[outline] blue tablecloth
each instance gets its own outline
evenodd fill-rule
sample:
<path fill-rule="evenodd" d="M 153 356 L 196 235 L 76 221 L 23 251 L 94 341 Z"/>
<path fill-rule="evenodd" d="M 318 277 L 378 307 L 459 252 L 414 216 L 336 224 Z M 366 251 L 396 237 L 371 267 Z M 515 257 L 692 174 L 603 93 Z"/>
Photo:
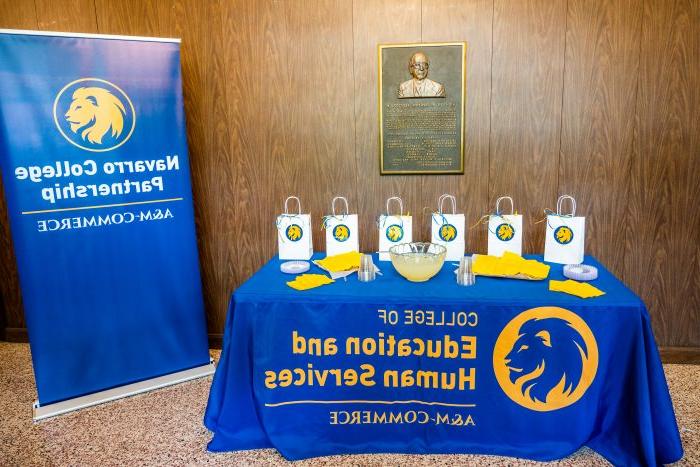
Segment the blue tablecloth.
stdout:
<path fill-rule="evenodd" d="M 343 453 L 482 453 L 546 460 L 564 457 L 587 445 L 616 465 L 651 465 L 674 462 L 682 457 L 682 447 L 669 394 L 646 309 L 640 299 L 590 256 L 585 263 L 597 266 L 601 276 L 593 283 L 607 293 L 600 298 L 584 299 L 548 290 L 548 281 L 526 281 L 478 277 L 474 287 L 458 287 L 449 261 L 435 278 L 425 283 L 410 283 L 398 275 L 389 262 L 377 262 L 384 274 L 371 283 L 360 283 L 355 276 L 315 289 L 297 292 L 284 284 L 294 277 L 280 273 L 278 259 L 271 260 L 235 292 L 230 302 L 221 357 L 214 379 L 205 416 L 205 425 L 215 433 L 208 450 L 223 451 L 273 447 L 289 460 Z M 561 266 L 552 264 L 549 279 L 563 279 Z"/>

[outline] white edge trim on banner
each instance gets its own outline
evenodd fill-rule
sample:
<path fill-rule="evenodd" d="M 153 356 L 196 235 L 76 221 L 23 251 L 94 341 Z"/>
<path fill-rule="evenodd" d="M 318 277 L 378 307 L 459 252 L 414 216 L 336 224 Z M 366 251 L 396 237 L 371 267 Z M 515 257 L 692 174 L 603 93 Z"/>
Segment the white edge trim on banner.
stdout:
<path fill-rule="evenodd" d="M 33 408 L 33 418 L 35 422 L 52 417 L 85 408 L 169 386 L 214 374 L 215 368 L 214 361 L 210 358 L 211 363 L 190 369 L 172 373 L 162 376 L 94 393 L 43 406 L 35 402 Z"/>
<path fill-rule="evenodd" d="M 95 39 L 118 40 L 126 40 L 148 42 L 158 42 L 181 43 L 181 38 L 167 38 L 147 37 L 135 36 L 113 35 L 98 34 L 80 33 L 62 32 L 27 30 L 4 29 L 0 29 L 0 34 L 23 35 L 48 36 L 55 37 L 95 38 Z"/>

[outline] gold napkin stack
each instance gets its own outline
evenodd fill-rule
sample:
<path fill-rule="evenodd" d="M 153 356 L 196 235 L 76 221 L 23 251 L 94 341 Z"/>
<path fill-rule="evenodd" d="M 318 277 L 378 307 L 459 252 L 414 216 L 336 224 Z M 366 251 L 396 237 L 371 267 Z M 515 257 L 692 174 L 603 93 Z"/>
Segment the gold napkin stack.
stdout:
<path fill-rule="evenodd" d="M 472 266 L 475 275 L 502 277 L 523 278 L 534 280 L 540 280 L 544 279 L 548 276 L 550 267 L 546 264 L 535 260 L 528 260 L 512 252 L 505 252 L 501 257 L 484 255 L 475 255 Z"/>
<path fill-rule="evenodd" d="M 337 272 L 350 271 L 359 269 L 360 265 L 361 254 L 357 250 L 336 255 L 328 256 L 326 258 L 314 261 L 315 264 L 327 271 L 332 273 Z"/>

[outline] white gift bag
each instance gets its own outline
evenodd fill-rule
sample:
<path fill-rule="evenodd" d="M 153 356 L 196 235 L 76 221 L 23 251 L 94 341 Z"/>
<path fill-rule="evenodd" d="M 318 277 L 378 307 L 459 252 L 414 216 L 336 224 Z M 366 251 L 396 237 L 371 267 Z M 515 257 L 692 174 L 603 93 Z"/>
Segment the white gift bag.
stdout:
<path fill-rule="evenodd" d="M 513 201 L 510 196 L 501 196 L 496 201 L 496 213 L 489 216 L 488 225 L 488 255 L 497 256 L 502 256 L 504 252 L 509 252 L 522 255 L 522 215 L 515 214 Z M 509 200 L 511 208 L 511 214 L 502 214 L 500 208 L 500 202 L 504 200 Z"/>
<path fill-rule="evenodd" d="M 382 214 L 379 218 L 378 222 L 379 238 L 379 261 L 390 261 L 389 249 L 397 244 L 408 243 L 412 242 L 412 217 L 409 215 L 403 215 L 403 205 L 402 200 L 398 197 L 390 197 L 386 203 L 386 214 Z M 399 204 L 399 215 L 390 215 L 390 202 L 393 200 Z"/>
<path fill-rule="evenodd" d="M 431 242 L 445 247 L 447 251 L 446 256 L 446 261 L 458 261 L 464 256 L 465 250 L 465 226 L 466 222 L 465 215 L 456 213 L 456 199 L 453 195 L 443 194 L 438 201 L 438 211 L 432 213 L 431 228 Z M 448 214 L 443 211 L 443 204 L 445 200 L 450 200 L 452 207 L 452 214 Z"/>
<path fill-rule="evenodd" d="M 278 216 L 276 224 L 278 232 L 278 247 L 279 259 L 284 260 L 309 260 L 313 254 L 312 231 L 311 219 L 310 214 L 301 214 L 301 204 L 299 198 L 295 196 L 290 196 L 285 201 L 285 208 L 284 214 Z M 288 202 L 291 198 L 298 202 L 298 214 L 290 214 L 288 208 Z"/>
<path fill-rule="evenodd" d="M 550 214 L 546 216 L 547 225 L 546 230 L 544 256 L 544 261 L 549 262 L 563 264 L 581 264 L 584 259 L 585 217 L 575 217 L 576 206 L 576 202 L 574 198 L 568 195 L 561 195 L 557 202 L 557 210 L 556 214 Z M 563 202 L 568 199 L 571 203 L 571 214 L 562 214 Z"/>
<path fill-rule="evenodd" d="M 332 201 L 332 214 L 324 217 L 324 227 L 326 231 L 326 255 L 330 256 L 353 251 L 359 251 L 359 243 L 358 218 L 357 214 L 349 214 L 348 200 L 344 197 L 335 197 Z M 345 205 L 345 213 L 340 215 L 336 215 L 335 202 L 341 199 Z"/>

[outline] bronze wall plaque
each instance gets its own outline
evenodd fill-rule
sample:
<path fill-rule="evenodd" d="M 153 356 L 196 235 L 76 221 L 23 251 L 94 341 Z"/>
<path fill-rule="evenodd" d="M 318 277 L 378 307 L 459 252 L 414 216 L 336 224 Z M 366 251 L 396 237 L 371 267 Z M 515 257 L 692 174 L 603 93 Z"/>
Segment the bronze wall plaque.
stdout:
<path fill-rule="evenodd" d="M 380 174 L 433 174 L 464 173 L 464 124 L 466 61 L 466 42 L 461 42 L 389 44 L 378 46 L 379 80 L 378 100 L 380 159 Z"/>

